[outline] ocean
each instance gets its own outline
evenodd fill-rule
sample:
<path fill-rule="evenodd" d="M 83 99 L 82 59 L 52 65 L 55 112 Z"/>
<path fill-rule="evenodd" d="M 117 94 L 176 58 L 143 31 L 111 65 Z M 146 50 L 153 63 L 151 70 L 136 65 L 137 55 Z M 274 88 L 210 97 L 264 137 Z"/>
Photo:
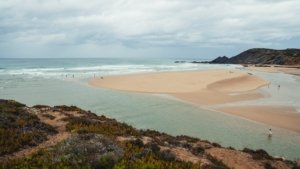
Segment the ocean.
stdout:
<path fill-rule="evenodd" d="M 87 84 L 87 80 L 94 77 L 150 72 L 193 70 L 224 69 L 241 69 L 241 66 L 233 65 L 221 65 L 182 63 L 174 63 L 175 59 L 145 59 L 121 58 L 109 59 L 92 58 L 88 59 L 0 59 L 0 98 L 5 99 L 13 99 L 31 106 L 36 104 L 57 105 L 75 105 L 84 109 L 89 110 L 99 115 L 103 115 L 124 122 L 141 129 L 153 129 L 175 135 L 188 135 L 218 143 L 225 147 L 230 146 L 238 149 L 242 149 L 246 147 L 254 149 L 264 149 L 272 155 L 281 156 L 293 160 L 300 158 L 300 133 L 272 127 L 274 135 L 271 140 L 266 137 L 266 132 L 270 126 L 227 114 L 222 113 L 200 108 L 194 105 L 186 103 L 160 95 L 137 93 L 133 93 L 92 87 Z M 282 74 L 275 74 L 255 72 L 274 83 L 282 83 L 287 86 L 291 85 L 294 90 L 298 90 L 300 81 L 298 76 Z M 279 104 L 298 105 L 300 99 L 298 92 L 288 92 L 289 88 L 287 87 L 281 90 L 287 90 L 284 95 L 280 94 L 273 99 L 260 100 L 260 104 Z M 270 92 L 265 88 L 260 89 L 265 92 Z M 247 102 L 242 102 L 239 104 L 244 104 Z M 255 101 L 249 101 L 248 104 L 253 102 Z"/>

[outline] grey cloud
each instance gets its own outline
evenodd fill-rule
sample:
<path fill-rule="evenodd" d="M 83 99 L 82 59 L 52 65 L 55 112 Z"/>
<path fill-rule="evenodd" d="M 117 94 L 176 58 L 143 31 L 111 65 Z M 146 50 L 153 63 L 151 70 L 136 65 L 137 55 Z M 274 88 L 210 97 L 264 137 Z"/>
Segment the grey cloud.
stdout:
<path fill-rule="evenodd" d="M 0 3 L 0 44 L 32 44 L 55 45 L 108 45 L 121 45 L 131 48 L 189 46 L 200 47 L 228 47 L 237 45 L 270 46 L 277 44 L 281 41 L 296 38 L 300 36 L 300 11 L 298 8 L 300 5 L 300 1 L 296 0 L 217 0 L 213 1 L 203 0 L 175 0 L 171 1 L 165 0 L 155 0 L 151 1 L 141 0 L 117 0 L 113 1 L 107 0 L 92 0 L 88 1 L 80 0 L 2 0 Z"/>

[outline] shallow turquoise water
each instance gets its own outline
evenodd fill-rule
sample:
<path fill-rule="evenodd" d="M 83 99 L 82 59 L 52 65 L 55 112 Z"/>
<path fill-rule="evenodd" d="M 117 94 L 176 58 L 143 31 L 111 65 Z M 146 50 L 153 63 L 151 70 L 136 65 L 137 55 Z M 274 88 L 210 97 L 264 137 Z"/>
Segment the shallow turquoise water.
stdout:
<path fill-rule="evenodd" d="M 267 80 L 271 83 L 269 86 L 262 87 L 260 90 L 265 93 L 271 96 L 272 97 L 268 97 L 257 100 L 247 101 L 240 102 L 239 104 L 254 105 L 268 105 L 287 106 L 291 106 L 296 108 L 300 111 L 300 76 L 282 73 L 271 73 L 255 71 L 250 71 L 246 70 L 246 71 L 263 78 Z M 278 88 L 278 85 L 280 85 L 280 88 Z"/>
<path fill-rule="evenodd" d="M 174 100 L 168 99 L 162 97 L 145 94 L 141 94 L 122 92 L 96 88 L 92 87 L 81 81 L 71 81 L 48 78 L 35 77 L 27 78 L 20 75 L 14 76 L 0 76 L 1 82 L 4 88 L 0 89 L 0 98 L 15 99 L 29 105 L 39 104 L 58 105 L 64 104 L 69 105 L 76 105 L 85 109 L 90 110 L 98 114 L 102 114 L 128 123 L 136 127 L 144 129 L 149 128 L 165 132 L 174 135 L 181 135 L 181 134 L 199 137 L 203 139 L 219 143 L 224 146 L 231 146 L 240 149 L 247 147 L 254 149 L 266 149 L 271 155 L 283 156 L 292 160 L 300 158 L 300 134 L 298 133 L 272 127 L 274 135 L 270 141 L 266 135 L 269 126 L 247 120 L 226 114 L 210 111 Z"/>

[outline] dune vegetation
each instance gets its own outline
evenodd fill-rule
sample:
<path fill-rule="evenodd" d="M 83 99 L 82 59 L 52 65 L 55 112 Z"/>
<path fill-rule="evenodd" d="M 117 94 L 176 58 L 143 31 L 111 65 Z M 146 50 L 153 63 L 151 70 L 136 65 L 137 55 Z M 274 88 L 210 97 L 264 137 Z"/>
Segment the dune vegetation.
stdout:
<path fill-rule="evenodd" d="M 29 107 L 14 101 L 0 100 L 0 119 L 1 143 L 0 168 L 73 168 L 128 169 L 185 169 L 190 168 L 194 169 L 203 168 L 231 168 L 256 163 L 265 168 L 275 168 L 279 166 L 282 168 L 298 168 L 295 162 L 275 158 L 270 156 L 263 150 L 256 151 L 248 149 L 241 151 L 230 148 L 223 148 L 218 144 L 186 136 L 171 136 L 167 134 L 151 130 L 139 130 L 128 125 L 103 116 L 98 116 L 89 111 L 85 111 L 75 106 L 59 106 L 51 107 L 40 105 Z M 214 152 L 216 152 L 240 154 L 230 157 L 225 157 Z M 247 162 L 238 163 L 238 158 L 246 158 Z M 233 164 L 231 159 L 236 162 L 238 164 Z M 58 136 L 65 139 L 56 139 Z"/>

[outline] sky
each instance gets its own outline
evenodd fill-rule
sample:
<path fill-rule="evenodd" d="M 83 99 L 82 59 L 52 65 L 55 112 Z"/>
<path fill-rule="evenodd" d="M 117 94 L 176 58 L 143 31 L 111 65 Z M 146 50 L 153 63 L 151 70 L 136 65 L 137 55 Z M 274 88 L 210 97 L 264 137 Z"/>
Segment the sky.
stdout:
<path fill-rule="evenodd" d="M 100 57 L 108 58 L 113 57 L 145 57 L 196 58 L 203 59 L 226 55 L 230 57 L 250 48 L 272 48 L 279 49 L 300 47 L 300 0 L 294 0 L 112 0 L 4 0 L 0 0 L 0 58 L 43 58 Z"/>

